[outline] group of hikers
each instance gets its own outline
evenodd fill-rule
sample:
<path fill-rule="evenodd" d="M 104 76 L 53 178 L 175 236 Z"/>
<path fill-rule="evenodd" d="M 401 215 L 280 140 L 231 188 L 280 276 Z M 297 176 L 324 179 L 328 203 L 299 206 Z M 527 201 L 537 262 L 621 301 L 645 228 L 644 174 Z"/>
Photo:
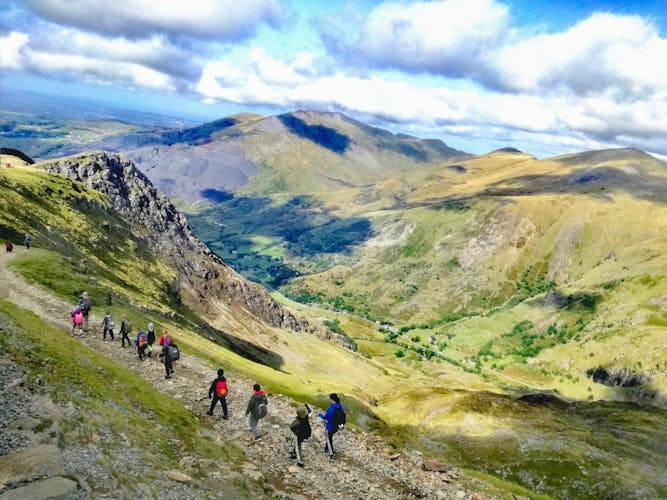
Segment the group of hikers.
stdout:
<path fill-rule="evenodd" d="M 119 331 L 121 338 L 121 344 L 122 348 L 131 347 L 134 343 L 140 362 L 151 356 L 156 349 L 155 345 L 157 336 L 153 322 L 149 322 L 146 330 L 140 330 L 132 342 L 129 336 L 132 332 L 133 327 L 131 321 L 123 314 Z M 81 295 L 74 309 L 71 313 L 72 323 L 71 336 L 77 334 L 82 338 L 85 331 L 89 331 L 89 315 L 93 305 L 93 301 L 88 292 L 84 291 Z M 164 362 L 166 379 L 170 379 L 174 371 L 172 363 L 180 358 L 180 351 L 166 329 L 159 339 L 158 344 L 161 348 L 157 358 Z M 115 340 L 114 330 L 117 325 L 108 311 L 101 322 L 103 340 L 106 340 L 108 334 L 111 341 Z"/>
<path fill-rule="evenodd" d="M 28 233 L 27 232 L 24 239 L 24 243 L 26 250 L 30 250 L 30 244 L 32 240 L 32 236 Z M 9 240 L 6 240 L 5 245 L 6 250 L 7 254 L 12 252 L 14 247 L 13 243 Z"/>
<path fill-rule="evenodd" d="M 346 418 L 345 411 L 337 394 L 332 392 L 329 396 L 329 405 L 325 413 L 318 413 L 318 417 L 325 421 L 325 445 L 324 450 L 329 460 L 333 460 L 335 455 L 333 441 L 334 435 L 345 426 Z M 302 443 L 310 438 L 312 433 L 309 419 L 312 409 L 306 403 L 297 408 L 295 417 L 290 426 L 293 437 L 289 453 L 299 467 L 303 467 Z M 249 418 L 249 429 L 255 441 L 260 441 L 262 435 L 259 430 L 259 421 L 267 416 L 269 400 L 259 384 L 254 384 L 252 394 L 248 402 L 245 413 Z M 207 413 L 211 417 L 219 401 L 224 421 L 229 419 L 227 400 L 229 389 L 223 369 L 218 369 L 217 376 L 211 383 L 208 394 L 211 403 Z M 77 332 L 82 338 L 85 331 L 89 331 L 89 316 L 94 302 L 87 291 L 83 291 L 72 313 L 72 336 Z M 140 362 L 150 358 L 156 349 L 154 346 L 157 338 L 154 323 L 150 322 L 145 331 L 139 331 L 133 341 Z M 180 359 L 180 353 L 166 329 L 157 342 L 161 348 L 158 356 L 164 363 L 166 373 L 165 378 L 170 379 L 173 372 L 173 361 Z M 114 332 L 116 324 L 111 314 L 107 312 L 101 322 L 102 339 L 106 340 L 108 335 L 111 341 L 115 340 Z M 123 348 L 132 346 L 129 334 L 133 331 L 132 323 L 123 314 L 120 326 L 121 344 Z"/>
<path fill-rule="evenodd" d="M 325 421 L 325 445 L 324 450 L 329 460 L 333 462 L 335 453 L 333 442 L 333 436 L 340 430 L 344 428 L 346 421 L 345 411 L 336 393 L 330 393 L 329 398 L 329 406 L 325 413 L 318 413 L 318 417 Z M 310 438 L 312 434 L 309 417 L 313 409 L 307 404 L 297 406 L 296 415 L 290 425 L 290 429 L 293 435 L 290 451 L 290 457 L 295 460 L 298 467 L 304 467 L 302 449 L 302 443 Z M 253 391 L 246 408 L 245 415 L 249 417 L 249 429 L 255 441 L 261 440 L 261 434 L 258 427 L 259 423 L 268 413 L 268 398 L 257 382 L 253 387 Z M 211 403 L 206 415 L 212 416 L 219 401 L 222 411 L 222 419 L 228 420 L 229 416 L 228 412 L 227 399 L 229 392 L 227 381 L 223 369 L 218 369 L 217 376 L 211 383 L 208 393 Z"/>

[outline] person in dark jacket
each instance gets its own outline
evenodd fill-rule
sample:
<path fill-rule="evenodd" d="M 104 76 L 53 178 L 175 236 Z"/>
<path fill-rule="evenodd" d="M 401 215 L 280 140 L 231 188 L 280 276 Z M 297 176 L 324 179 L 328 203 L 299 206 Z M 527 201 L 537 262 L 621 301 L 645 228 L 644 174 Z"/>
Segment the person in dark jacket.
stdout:
<path fill-rule="evenodd" d="M 129 335 L 132 330 L 132 325 L 130 321 L 124 316 L 122 316 L 122 320 L 120 330 L 122 347 L 125 348 L 125 343 L 127 340 L 127 347 L 131 346 Z"/>
<path fill-rule="evenodd" d="M 335 452 L 333 445 L 333 435 L 339 430 L 339 426 L 335 421 L 337 412 L 342 411 L 344 415 L 344 409 L 337 394 L 333 393 L 329 395 L 330 404 L 325 414 L 318 413 L 318 416 L 322 419 L 326 421 L 325 427 L 326 437 L 325 451 L 327 454 L 329 460 L 333 460 Z"/>
<path fill-rule="evenodd" d="M 143 331 L 139 331 L 136 336 L 135 340 L 135 344 L 139 358 L 142 362 L 146 356 L 146 352 L 147 342 L 146 333 Z"/>
<path fill-rule="evenodd" d="M 261 438 L 258 428 L 258 423 L 260 419 L 267 415 L 266 414 L 268 404 L 268 400 L 265 394 L 261 389 L 260 384 L 254 384 L 253 389 L 253 393 L 248 403 L 246 411 L 246 415 L 249 415 L 249 425 L 255 441 L 259 441 Z"/>
<path fill-rule="evenodd" d="M 7 254 L 8 253 L 11 253 L 13 250 L 13 246 L 12 242 L 8 241 L 6 241 L 5 245 Z"/>
<path fill-rule="evenodd" d="M 153 346 L 156 340 L 156 334 L 154 325 L 151 321 L 147 327 L 147 346 L 146 351 L 149 357 L 152 357 Z"/>
<path fill-rule="evenodd" d="M 307 405 L 297 407 L 297 413 L 295 418 L 290 425 L 290 429 L 294 435 L 293 438 L 293 448 L 290 453 L 290 457 L 297 460 L 297 466 L 301 467 L 305 466 L 302 459 L 302 450 L 301 443 L 305 440 L 311 437 L 311 428 L 309 418 L 311 411 L 310 407 Z"/>
<path fill-rule="evenodd" d="M 207 414 L 211 416 L 213 415 L 213 411 L 218 401 L 219 401 L 222 408 L 222 418 L 226 420 L 228 419 L 228 412 L 226 398 L 228 391 L 228 387 L 226 379 L 224 375 L 224 369 L 218 369 L 217 374 L 217 378 L 213 380 L 210 387 L 208 396 L 212 401 Z"/>
<path fill-rule="evenodd" d="M 103 330 L 103 340 L 106 340 L 107 334 L 108 332 L 113 342 L 114 338 L 114 331 L 115 323 L 111 315 L 108 311 L 102 321 L 101 326 Z"/>
<path fill-rule="evenodd" d="M 171 344 L 165 343 L 162 348 L 162 350 L 159 356 L 164 362 L 165 367 L 166 379 L 170 379 L 171 375 L 174 371 L 172 366 L 172 362 L 170 350 L 170 346 Z"/>

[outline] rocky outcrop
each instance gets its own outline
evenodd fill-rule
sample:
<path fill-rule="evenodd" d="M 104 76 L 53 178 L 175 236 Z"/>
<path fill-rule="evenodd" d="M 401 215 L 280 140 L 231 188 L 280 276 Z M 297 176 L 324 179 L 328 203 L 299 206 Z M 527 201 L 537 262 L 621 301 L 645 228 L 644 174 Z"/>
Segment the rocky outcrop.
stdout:
<path fill-rule="evenodd" d="M 634 372 L 626 369 L 610 370 L 602 367 L 598 367 L 587 370 L 587 376 L 597 383 L 612 387 L 638 387 L 650 381 L 649 377 L 643 374 Z"/>
<path fill-rule="evenodd" d="M 304 320 L 298 320 L 294 315 L 279 304 L 262 288 L 244 279 L 233 271 L 202 242 L 193 235 L 185 218 L 164 195 L 155 188 L 144 174 L 140 172 L 130 160 L 119 155 L 102 152 L 94 152 L 46 162 L 41 164 L 46 171 L 72 179 L 106 195 L 113 206 L 131 225 L 136 235 L 142 237 L 153 252 L 163 258 L 177 271 L 179 282 L 170 284 L 168 289 L 182 291 L 195 303 L 191 305 L 200 310 L 210 298 L 216 298 L 245 307 L 253 314 L 272 326 L 298 331 L 316 331 Z"/>

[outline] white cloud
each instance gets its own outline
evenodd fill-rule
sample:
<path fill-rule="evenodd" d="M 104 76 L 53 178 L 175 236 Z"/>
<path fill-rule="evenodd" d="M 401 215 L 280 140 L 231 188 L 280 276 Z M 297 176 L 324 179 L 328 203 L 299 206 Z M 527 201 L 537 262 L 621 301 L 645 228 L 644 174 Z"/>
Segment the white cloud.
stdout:
<path fill-rule="evenodd" d="M 56 51 L 50 43 L 43 45 L 37 43 L 34 47 L 29 35 L 15 32 L 0 40 L 1 54 L 1 68 L 32 72 L 43 75 L 79 80 L 83 82 L 106 86 L 115 85 L 133 88 L 144 88 L 171 92 L 177 89 L 177 82 L 167 74 L 140 63 L 132 62 L 132 58 L 139 61 L 151 53 L 143 50 L 138 46 L 121 42 L 114 48 L 110 46 L 108 52 L 103 51 L 106 45 L 95 45 L 94 40 L 85 35 L 76 33 L 64 39 L 70 41 Z"/>
<path fill-rule="evenodd" d="M 402 3 L 391 1 L 379 5 L 365 17 L 356 20 L 356 25 L 337 35 L 323 29 L 323 40 L 342 65 L 352 64 L 417 73 L 423 72 L 448 78 L 468 79 L 492 90 L 518 92 L 592 95 L 609 90 L 616 92 L 618 99 L 635 99 L 654 92 L 667 92 L 667 66 L 663 61 L 667 48 L 667 38 L 661 38 L 654 24 L 640 17 L 605 13 L 595 13 L 563 32 L 537 34 L 510 27 L 508 6 L 495 0 L 437 0 L 439 1 Z"/>
<path fill-rule="evenodd" d="M 447 0 L 426 2 L 386 2 L 374 8 L 354 32 L 351 39 L 342 39 L 334 34 L 329 34 L 328 41 L 352 60 L 362 60 L 374 66 L 399 68 L 410 71 L 422 71 L 459 77 L 463 77 L 473 73 L 479 68 L 479 61 L 484 59 L 490 47 L 494 47 L 505 36 L 508 20 L 508 7 L 493 0 Z"/>
<path fill-rule="evenodd" d="M 661 38 L 652 24 L 638 17 L 607 14 L 595 14 L 565 32 L 528 38 L 514 44 L 508 43 L 498 50 L 494 71 L 501 85 L 515 91 L 541 92 L 546 91 L 567 91 L 582 95 L 593 95 L 612 89 L 621 97 L 641 97 L 649 93 L 667 91 L 667 66 L 663 63 L 667 48 L 667 39 Z"/>
<path fill-rule="evenodd" d="M 260 24 L 278 25 L 283 15 L 281 0 L 190 0 L 186 2 L 179 0 L 162 0 L 148 3 L 142 0 L 116 0 L 110 1 L 88 0 L 73 0 L 66 2 L 59 0 L 25 0 L 24 4 L 35 14 L 51 22 L 109 36 L 130 37 L 147 37 L 154 34 L 161 34 L 174 37 L 185 36 L 208 39 L 216 39 L 239 40 L 252 34 Z"/>
<path fill-rule="evenodd" d="M 22 69 L 22 58 L 20 53 L 23 47 L 27 44 L 29 37 L 25 33 L 13 32 L 8 35 L 0 38 L 0 68 L 5 69 Z"/>

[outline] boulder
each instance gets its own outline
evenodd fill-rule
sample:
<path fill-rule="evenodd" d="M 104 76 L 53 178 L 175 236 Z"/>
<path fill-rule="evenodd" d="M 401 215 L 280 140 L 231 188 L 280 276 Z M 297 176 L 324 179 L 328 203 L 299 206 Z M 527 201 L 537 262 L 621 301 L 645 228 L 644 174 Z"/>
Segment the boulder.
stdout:
<path fill-rule="evenodd" d="M 54 477 L 34 482 L 24 486 L 6 491 L 0 495 L 0 499 L 5 500 L 23 500 L 27 499 L 34 500 L 57 499 L 64 499 L 69 498 L 70 494 L 74 492 L 78 489 L 77 483 L 70 479 L 62 477 Z"/>
<path fill-rule="evenodd" d="M 38 478 L 57 476 L 65 473 L 61 452 L 56 446 L 52 445 L 40 445 L 6 455 L 0 457 L 0 484 L 10 484 L 32 480 Z"/>

